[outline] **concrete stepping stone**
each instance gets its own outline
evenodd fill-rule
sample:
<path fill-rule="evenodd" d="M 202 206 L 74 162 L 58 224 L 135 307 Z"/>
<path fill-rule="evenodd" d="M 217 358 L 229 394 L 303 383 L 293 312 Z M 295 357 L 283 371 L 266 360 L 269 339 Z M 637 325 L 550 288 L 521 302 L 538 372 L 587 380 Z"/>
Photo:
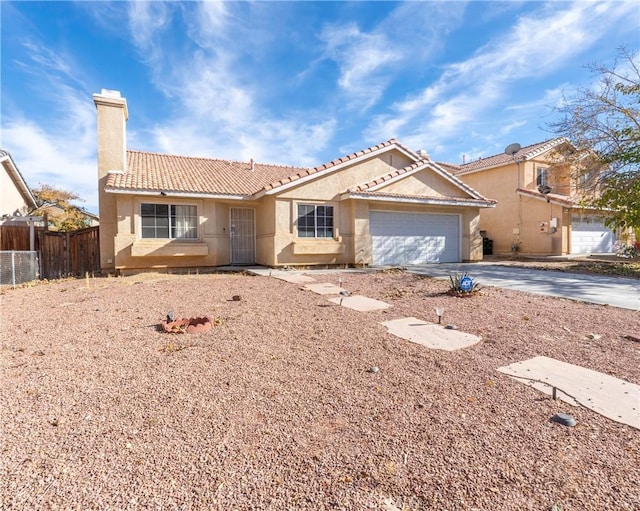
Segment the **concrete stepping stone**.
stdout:
<path fill-rule="evenodd" d="M 515 363 L 497 369 L 498 371 L 552 396 L 554 386 L 557 398 L 573 406 L 581 405 L 615 421 L 640 429 L 640 386 L 614 377 L 609 375 L 547 357 L 541 356 Z"/>
<path fill-rule="evenodd" d="M 453 351 L 473 345 L 479 342 L 481 338 L 471 334 L 452 329 L 447 329 L 440 325 L 426 322 L 413 317 L 392 320 L 380 323 L 388 329 L 390 333 L 404 339 L 424 346 L 431 349 L 437 349 L 449 351 Z"/>
<path fill-rule="evenodd" d="M 337 295 L 341 292 L 346 290 L 341 287 L 331 283 L 319 283 L 317 284 L 311 284 L 304 286 L 304 288 L 313 292 L 320 295 L 330 295 L 332 294 Z"/>
<path fill-rule="evenodd" d="M 270 276 L 290 283 L 301 284 L 311 282 L 315 282 L 314 278 L 299 273 L 295 273 L 284 271 L 272 271 Z"/>
<path fill-rule="evenodd" d="M 391 305 L 381 301 L 358 295 L 353 296 L 330 298 L 329 301 L 355 310 L 365 312 L 386 309 L 391 307 Z"/>

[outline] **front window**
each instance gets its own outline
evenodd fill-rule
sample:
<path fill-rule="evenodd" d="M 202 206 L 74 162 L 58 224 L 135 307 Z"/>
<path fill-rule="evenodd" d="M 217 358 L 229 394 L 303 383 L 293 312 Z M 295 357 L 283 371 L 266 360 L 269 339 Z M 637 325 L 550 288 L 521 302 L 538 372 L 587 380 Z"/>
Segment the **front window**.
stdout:
<path fill-rule="evenodd" d="M 322 206 L 318 205 L 298 204 L 298 210 L 297 227 L 298 237 L 305 238 L 329 238 L 333 237 L 334 219 L 334 210 L 333 206 Z"/>
<path fill-rule="evenodd" d="M 538 169 L 537 167 L 537 178 L 536 183 L 538 187 L 547 185 L 547 174 L 548 169 L 546 168 L 539 167 Z"/>
<path fill-rule="evenodd" d="M 185 239 L 197 239 L 198 235 L 197 231 L 198 219 L 196 206 L 188 205 L 177 205 L 144 203 L 141 204 L 142 238 Z"/>

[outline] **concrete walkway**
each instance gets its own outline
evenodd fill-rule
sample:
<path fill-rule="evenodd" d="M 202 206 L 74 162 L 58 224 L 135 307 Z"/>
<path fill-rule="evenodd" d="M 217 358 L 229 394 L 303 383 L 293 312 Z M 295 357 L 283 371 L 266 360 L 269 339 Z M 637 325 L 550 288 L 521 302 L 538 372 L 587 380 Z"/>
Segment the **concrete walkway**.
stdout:
<path fill-rule="evenodd" d="M 482 286 L 491 286 L 512 289 L 537 294 L 553 296 L 635 310 L 640 310 L 640 280 L 618 277 L 578 274 L 549 270 L 538 270 L 508 266 L 495 265 L 479 262 L 481 263 L 445 263 L 408 267 L 407 270 L 416 274 L 446 279 L 454 272 L 469 272 L 472 278 Z"/>

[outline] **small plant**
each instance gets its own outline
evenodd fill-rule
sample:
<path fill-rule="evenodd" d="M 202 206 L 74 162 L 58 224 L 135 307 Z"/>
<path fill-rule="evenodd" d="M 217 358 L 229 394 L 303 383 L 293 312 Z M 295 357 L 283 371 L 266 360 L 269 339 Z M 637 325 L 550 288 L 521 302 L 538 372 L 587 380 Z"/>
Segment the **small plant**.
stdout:
<path fill-rule="evenodd" d="M 468 272 L 460 273 L 461 272 L 456 272 L 449 275 L 451 288 L 450 289 L 450 293 L 461 296 L 465 296 L 473 294 L 479 290 L 479 284 L 475 282 Z"/>
<path fill-rule="evenodd" d="M 630 259 L 637 258 L 639 254 L 638 255 L 638 250 L 635 245 L 624 243 L 617 240 L 614 244 L 614 249 L 617 257 L 626 259 Z"/>

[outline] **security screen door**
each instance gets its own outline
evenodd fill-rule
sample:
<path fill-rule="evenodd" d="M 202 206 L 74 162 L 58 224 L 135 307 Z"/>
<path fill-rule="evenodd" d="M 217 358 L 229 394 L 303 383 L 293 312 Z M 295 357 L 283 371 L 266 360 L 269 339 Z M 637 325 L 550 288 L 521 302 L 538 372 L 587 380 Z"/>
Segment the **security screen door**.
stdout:
<path fill-rule="evenodd" d="M 250 208 L 230 208 L 230 229 L 231 251 L 231 264 L 255 264 L 255 232 L 254 209 Z"/>

